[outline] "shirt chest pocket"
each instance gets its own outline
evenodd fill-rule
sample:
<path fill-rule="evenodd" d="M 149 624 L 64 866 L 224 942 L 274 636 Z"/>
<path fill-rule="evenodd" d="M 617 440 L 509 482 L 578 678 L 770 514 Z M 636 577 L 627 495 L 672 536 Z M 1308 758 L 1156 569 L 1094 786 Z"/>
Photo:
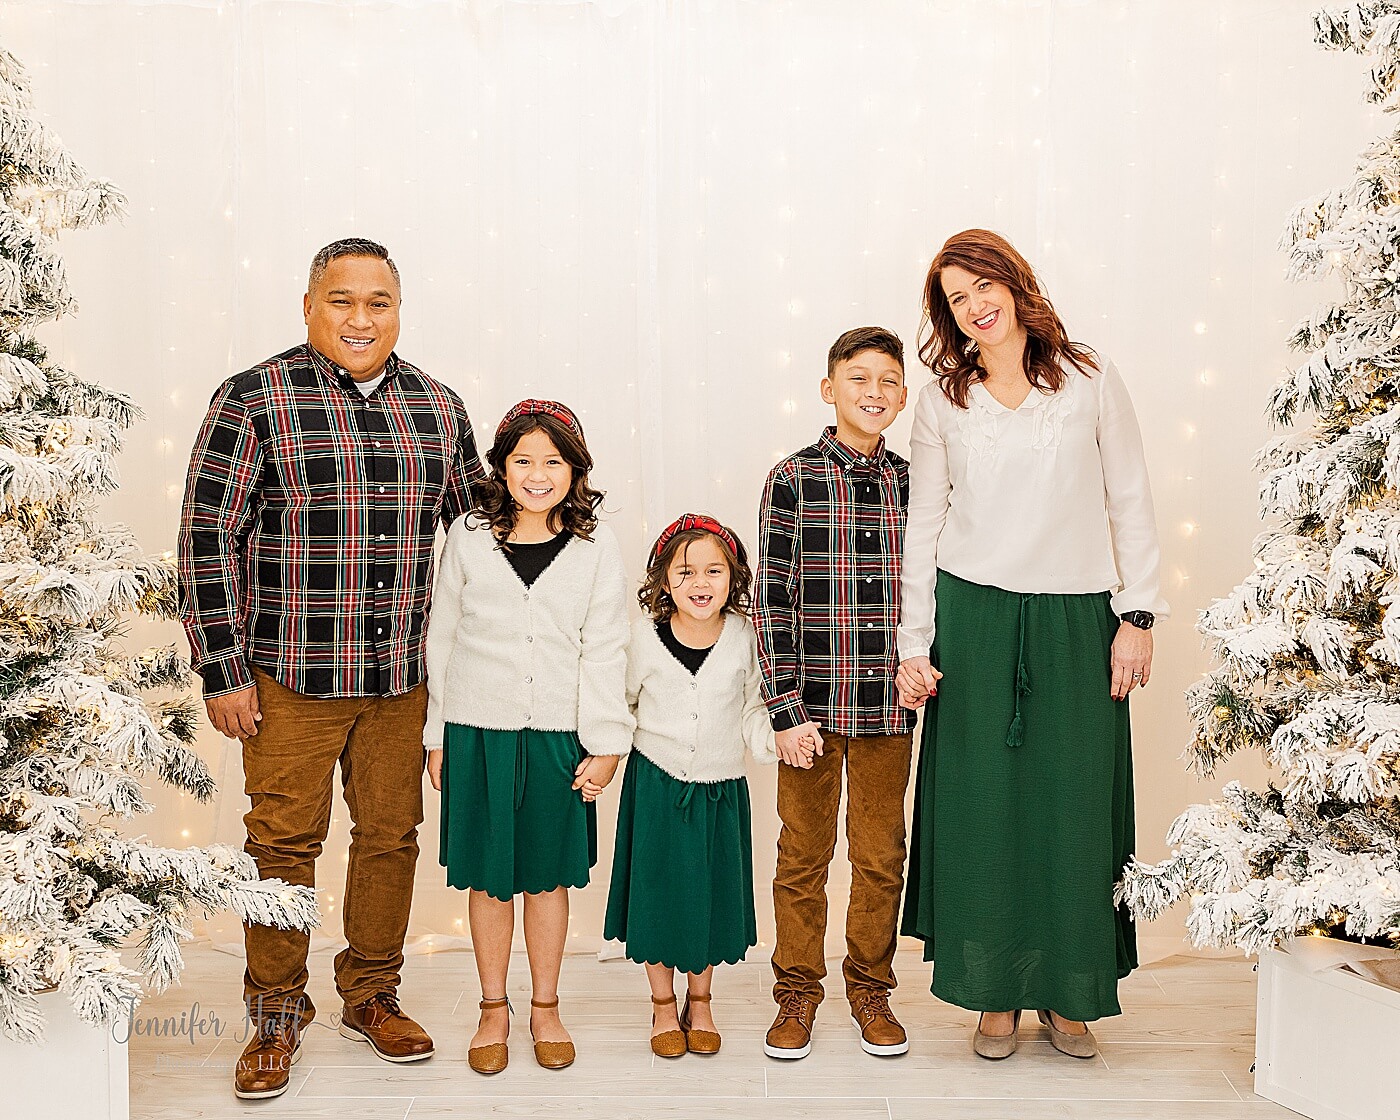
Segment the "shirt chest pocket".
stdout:
<path fill-rule="evenodd" d="M 329 433 L 293 433 L 272 437 L 265 458 L 263 492 L 267 501 L 294 507 L 314 501 L 335 498 L 348 488 L 352 488 L 364 476 L 358 465 L 361 458 L 360 440 L 353 434 Z"/>

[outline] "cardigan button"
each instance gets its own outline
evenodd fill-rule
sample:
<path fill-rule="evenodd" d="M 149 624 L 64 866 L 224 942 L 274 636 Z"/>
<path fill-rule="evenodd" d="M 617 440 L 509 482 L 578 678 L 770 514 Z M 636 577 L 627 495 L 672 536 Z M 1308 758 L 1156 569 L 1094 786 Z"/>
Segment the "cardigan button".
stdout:
<path fill-rule="evenodd" d="M 698 720 L 698 713 L 691 712 L 689 717 L 693 720 Z"/>
<path fill-rule="evenodd" d="M 526 638 L 527 643 L 532 643 L 534 639 L 532 635 L 527 635 Z"/>
<path fill-rule="evenodd" d="M 532 676 L 526 676 L 523 681 L 528 684 L 532 683 Z"/>

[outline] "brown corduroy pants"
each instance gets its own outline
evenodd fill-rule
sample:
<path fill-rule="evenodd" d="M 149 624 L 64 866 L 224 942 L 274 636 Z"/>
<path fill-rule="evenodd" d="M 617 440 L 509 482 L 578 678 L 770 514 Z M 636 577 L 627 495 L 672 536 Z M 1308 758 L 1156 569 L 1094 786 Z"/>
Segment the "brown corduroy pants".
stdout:
<path fill-rule="evenodd" d="M 342 918 L 347 947 L 335 957 L 336 988 L 346 1003 L 356 1004 L 380 992 L 398 990 L 418 852 L 417 830 L 423 819 L 422 778 L 424 759 L 422 736 L 428 700 L 425 683 L 402 696 L 325 699 L 299 694 L 254 668 L 262 719 L 256 736 L 243 740 L 245 790 L 251 800 L 245 850 L 256 862 L 260 878 L 279 878 L 295 885 L 315 886 L 315 863 L 329 830 L 336 763 L 352 824 Z M 253 1017 L 299 1011 L 306 1022 L 315 1014 L 305 995 L 309 934 L 252 924 L 245 926 L 245 999 Z"/>
<path fill-rule="evenodd" d="M 842 968 L 848 1000 L 861 991 L 893 989 L 896 983 L 892 969 L 906 857 L 905 795 L 910 775 L 913 735 L 846 737 L 825 734 L 823 752 L 809 771 L 779 764 L 777 802 L 781 826 L 773 891 L 777 940 L 772 960 L 775 1000 L 794 992 L 820 1004 L 826 972 L 824 949 L 827 918 L 826 884 L 835 848 L 844 767 L 847 790 L 846 830 L 852 878 L 846 925 L 847 954 Z"/>

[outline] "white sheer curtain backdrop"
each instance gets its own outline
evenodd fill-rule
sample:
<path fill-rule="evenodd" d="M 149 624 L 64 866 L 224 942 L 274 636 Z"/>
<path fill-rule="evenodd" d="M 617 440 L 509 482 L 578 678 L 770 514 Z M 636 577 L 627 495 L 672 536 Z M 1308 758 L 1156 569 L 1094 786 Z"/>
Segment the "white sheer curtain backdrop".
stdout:
<path fill-rule="evenodd" d="M 557 396 L 580 412 L 634 578 L 655 531 L 687 508 L 714 512 L 752 543 L 760 485 L 775 459 L 813 439 L 830 416 L 816 394 L 828 343 L 851 325 L 885 323 L 906 339 L 911 395 L 929 380 L 914 356 L 922 273 L 945 236 L 970 225 L 1002 230 L 1036 263 L 1073 335 L 1114 356 L 1135 396 L 1153 476 L 1175 618 L 1160 630 L 1153 687 L 1134 699 L 1141 854 L 1159 856 L 1169 820 L 1215 787 L 1185 775 L 1178 757 L 1188 732 L 1180 693 L 1204 667 L 1193 615 L 1243 576 L 1257 527 L 1252 454 L 1265 437 L 1261 405 L 1285 359 L 1285 332 L 1323 293 L 1285 285 L 1275 241 L 1289 207 L 1338 181 L 1380 120 L 1361 105 L 1362 65 L 1310 45 L 1310 0 L 898 0 L 514 2 L 0 2 L 2 42 L 31 68 L 41 111 L 89 169 L 118 181 L 132 201 L 125 226 L 70 236 L 65 248 L 82 315 L 44 335 L 72 368 L 134 394 L 150 413 L 124 455 L 125 488 L 108 502 L 154 552 L 173 547 L 188 450 L 210 394 L 222 378 L 304 338 L 299 303 L 312 251 L 350 233 L 383 240 L 403 270 L 405 301 L 401 353 L 460 391 L 482 436 L 523 395 Z M 142 828 L 161 842 L 242 841 L 238 750 L 208 730 L 201 745 L 223 780 L 212 808 L 166 794 Z M 436 795 L 429 794 L 413 930 L 442 936 L 462 932 L 465 899 L 444 887 L 436 856 Z M 753 774 L 761 936 L 771 941 L 770 873 L 776 828 L 772 770 Z M 615 792 L 604 798 L 601 864 L 573 909 L 579 948 L 597 941 L 605 899 Z M 340 808 L 321 873 L 329 934 L 336 935 L 347 822 Z M 179 639 L 171 625 L 134 630 L 133 641 Z M 894 448 L 907 450 L 908 414 L 889 433 Z"/>

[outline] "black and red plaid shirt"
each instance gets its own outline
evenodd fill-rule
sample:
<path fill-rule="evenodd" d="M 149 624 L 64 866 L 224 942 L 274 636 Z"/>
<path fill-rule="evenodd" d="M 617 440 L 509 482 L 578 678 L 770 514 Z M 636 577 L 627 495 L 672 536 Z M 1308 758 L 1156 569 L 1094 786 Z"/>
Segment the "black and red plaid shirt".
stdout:
<path fill-rule="evenodd" d="M 828 427 L 818 442 L 784 459 L 770 471 L 760 509 L 760 553 L 753 610 L 765 698 L 774 728 L 779 731 L 816 719 L 824 732 L 844 736 L 898 735 L 912 729 L 914 715 L 898 706 L 895 686 L 901 550 L 909 496 L 908 462 L 885 448 L 883 439 L 872 456 L 863 456 L 836 439 L 834 427 Z"/>
<path fill-rule="evenodd" d="M 472 507 L 484 477 L 466 408 L 455 393 L 391 353 L 382 382 L 365 398 L 347 374 L 306 343 L 226 380 L 216 391 L 192 452 L 179 534 L 182 617 L 206 698 L 252 685 L 250 665 L 256 665 L 296 692 L 321 697 L 404 694 L 424 679 L 423 644 L 431 586 L 435 531 Z"/>

